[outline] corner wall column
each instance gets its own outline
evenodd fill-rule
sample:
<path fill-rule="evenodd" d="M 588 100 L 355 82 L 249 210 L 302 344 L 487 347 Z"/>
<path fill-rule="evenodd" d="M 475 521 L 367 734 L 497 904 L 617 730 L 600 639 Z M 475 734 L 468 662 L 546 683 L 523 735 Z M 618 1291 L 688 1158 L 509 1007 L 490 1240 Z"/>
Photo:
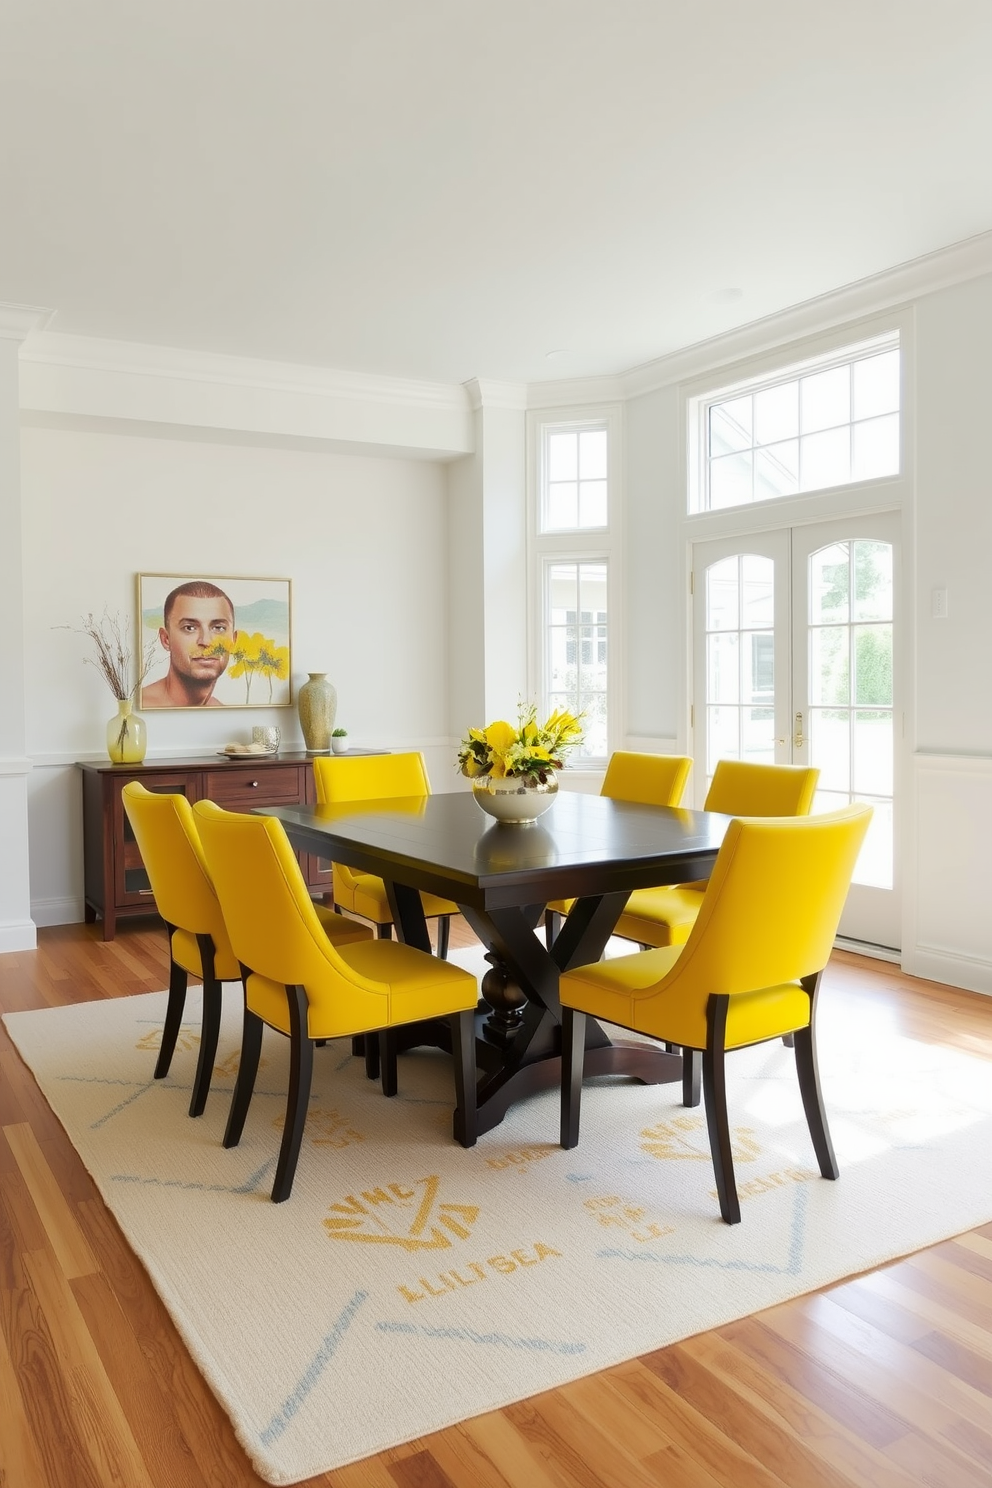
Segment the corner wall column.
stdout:
<path fill-rule="evenodd" d="M 470 726 L 482 727 L 500 717 L 515 720 L 518 700 L 529 696 L 527 633 L 527 553 L 525 427 L 526 388 L 520 385 L 473 381 L 467 385 L 473 408 L 475 440 L 474 453 L 449 465 L 449 668 L 450 730 L 459 739 Z"/>
<path fill-rule="evenodd" d="M 4 639 L 0 651 L 0 844 L 0 953 L 35 949 L 37 942 L 36 926 L 31 919 L 28 838 L 27 778 L 31 765 L 26 753 L 22 542 L 20 460 L 19 347 L 29 332 L 47 321 L 50 312 L 31 307 L 0 304 L 0 631 Z"/>

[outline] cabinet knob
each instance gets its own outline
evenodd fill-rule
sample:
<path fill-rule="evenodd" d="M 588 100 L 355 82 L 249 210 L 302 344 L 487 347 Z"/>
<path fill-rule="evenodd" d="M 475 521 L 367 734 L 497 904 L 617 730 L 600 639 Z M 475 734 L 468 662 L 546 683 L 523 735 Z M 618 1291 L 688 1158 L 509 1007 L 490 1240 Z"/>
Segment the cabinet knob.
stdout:
<path fill-rule="evenodd" d="M 257 788 L 259 783 L 257 780 L 252 780 L 249 784 L 251 788 Z"/>

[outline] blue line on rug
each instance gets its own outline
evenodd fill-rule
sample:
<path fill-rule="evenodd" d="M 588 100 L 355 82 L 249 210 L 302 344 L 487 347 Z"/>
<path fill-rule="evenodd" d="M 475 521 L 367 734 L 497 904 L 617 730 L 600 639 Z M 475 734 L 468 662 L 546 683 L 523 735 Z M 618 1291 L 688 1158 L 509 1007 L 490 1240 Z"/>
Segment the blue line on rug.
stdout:
<path fill-rule="evenodd" d="M 559 1341 L 537 1338 L 517 1338 L 497 1333 L 479 1333 L 471 1329 L 456 1327 L 434 1327 L 397 1322 L 378 1322 L 374 1327 L 379 1331 L 391 1333 L 401 1333 L 429 1338 L 447 1339 L 533 1351 L 570 1355 L 584 1352 L 587 1347 L 586 1343 Z"/>
<path fill-rule="evenodd" d="M 795 1189 L 789 1243 L 789 1260 L 785 1266 L 772 1263 L 755 1263 L 737 1259 L 724 1261 L 714 1257 L 701 1257 L 689 1255 L 665 1255 L 649 1251 L 630 1252 L 613 1247 L 596 1252 L 597 1259 L 619 1259 L 638 1262 L 651 1262 L 670 1265 L 787 1275 L 798 1275 L 801 1271 L 805 1237 L 805 1222 L 808 1203 L 808 1196 L 804 1185 Z"/>
<path fill-rule="evenodd" d="M 368 1299 L 369 1293 L 357 1291 L 338 1317 L 331 1330 L 324 1339 L 307 1369 L 292 1392 L 260 1435 L 259 1439 L 262 1444 L 268 1446 L 285 1432 L 292 1419 L 306 1400 L 333 1356 L 360 1307 Z"/>
<path fill-rule="evenodd" d="M 272 1166 L 274 1159 L 269 1159 L 254 1173 L 238 1185 L 204 1183 L 135 1174 L 120 1173 L 111 1175 L 110 1181 L 148 1186 L 155 1186 L 193 1191 L 228 1193 L 241 1195 L 258 1191 L 263 1179 Z"/>

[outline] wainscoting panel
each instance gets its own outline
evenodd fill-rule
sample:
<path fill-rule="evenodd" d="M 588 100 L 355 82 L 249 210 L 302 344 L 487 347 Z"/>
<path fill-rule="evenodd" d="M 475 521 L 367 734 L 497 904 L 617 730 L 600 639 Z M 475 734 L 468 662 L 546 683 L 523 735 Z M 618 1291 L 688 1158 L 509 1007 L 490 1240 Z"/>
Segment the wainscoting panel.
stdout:
<path fill-rule="evenodd" d="M 903 969 L 913 975 L 992 995 L 992 757 L 919 754 L 912 759 L 915 827 L 907 860 Z"/>

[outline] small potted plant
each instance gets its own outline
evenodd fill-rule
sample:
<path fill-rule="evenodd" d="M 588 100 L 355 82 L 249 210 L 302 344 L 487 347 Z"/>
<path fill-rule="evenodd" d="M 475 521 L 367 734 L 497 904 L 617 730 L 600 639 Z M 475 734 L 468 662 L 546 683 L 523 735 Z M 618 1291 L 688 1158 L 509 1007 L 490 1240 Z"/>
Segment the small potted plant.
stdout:
<path fill-rule="evenodd" d="M 331 748 L 334 754 L 339 754 L 346 752 L 348 748 L 347 739 L 347 730 L 339 727 L 333 730 L 331 736 Z"/>

